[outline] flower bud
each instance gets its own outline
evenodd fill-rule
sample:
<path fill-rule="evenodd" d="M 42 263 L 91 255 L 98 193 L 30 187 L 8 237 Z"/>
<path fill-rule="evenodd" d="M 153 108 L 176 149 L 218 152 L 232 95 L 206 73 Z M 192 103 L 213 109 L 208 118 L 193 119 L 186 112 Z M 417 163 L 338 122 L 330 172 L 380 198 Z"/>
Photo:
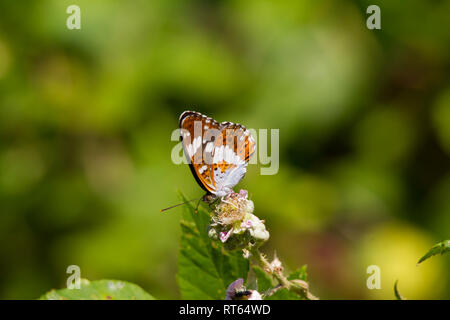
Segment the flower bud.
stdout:
<path fill-rule="evenodd" d="M 283 269 L 282 263 L 281 262 L 278 258 L 275 252 L 274 257 L 274 258 L 270 265 L 272 272 L 277 273 L 282 273 Z"/>
<path fill-rule="evenodd" d="M 208 234 L 209 238 L 214 239 L 212 240 L 217 240 L 219 239 L 219 235 L 217 231 L 213 226 L 209 226 L 208 229 Z"/>

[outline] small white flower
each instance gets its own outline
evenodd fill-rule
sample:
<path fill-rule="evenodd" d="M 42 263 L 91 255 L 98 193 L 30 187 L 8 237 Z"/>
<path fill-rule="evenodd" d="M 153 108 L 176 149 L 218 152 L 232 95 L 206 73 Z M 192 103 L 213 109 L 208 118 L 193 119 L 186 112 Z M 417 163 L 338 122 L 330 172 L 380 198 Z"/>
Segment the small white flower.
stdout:
<path fill-rule="evenodd" d="M 226 291 L 226 296 L 225 300 L 233 300 L 236 290 L 241 289 L 243 286 L 244 279 L 240 278 L 235 281 L 231 283 L 228 287 Z"/>
<path fill-rule="evenodd" d="M 231 228 L 226 232 L 220 232 L 220 239 L 223 243 L 226 242 L 233 232 L 233 229 Z"/>
<path fill-rule="evenodd" d="M 250 220 L 248 220 L 241 223 L 241 228 L 248 229 L 252 227 L 253 225 L 252 221 Z"/>
<path fill-rule="evenodd" d="M 251 293 L 247 300 L 263 300 L 261 295 L 258 291 L 254 290 L 251 290 L 250 289 Z"/>
<path fill-rule="evenodd" d="M 214 211 L 208 233 L 211 239 L 220 239 L 222 243 L 226 243 L 226 249 L 231 250 L 249 248 L 256 245 L 258 246 L 269 238 L 269 233 L 266 229 L 263 221 L 253 214 L 254 208 L 254 202 L 248 199 L 248 192 L 241 189 L 239 193 L 233 193 L 224 198 L 216 207 Z"/>

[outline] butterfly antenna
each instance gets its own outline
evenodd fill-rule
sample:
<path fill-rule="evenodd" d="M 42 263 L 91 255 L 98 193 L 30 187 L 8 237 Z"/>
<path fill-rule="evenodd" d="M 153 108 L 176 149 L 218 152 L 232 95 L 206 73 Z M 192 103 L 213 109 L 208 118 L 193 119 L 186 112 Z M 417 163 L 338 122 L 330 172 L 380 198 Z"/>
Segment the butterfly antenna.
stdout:
<path fill-rule="evenodd" d="M 163 212 L 170 209 L 186 204 L 193 201 L 197 200 L 197 199 L 193 199 L 179 204 L 174 205 L 164 209 L 161 209 L 160 212 Z M 199 200 L 198 198 L 199 202 L 203 197 L 200 198 Z M 197 207 L 198 209 L 198 205 L 197 203 Z M 196 211 L 197 213 L 197 208 Z"/>
<path fill-rule="evenodd" d="M 201 201 L 203 197 L 199 199 L 196 206 L 195 213 L 199 212 L 198 211 L 198 208 Z"/>

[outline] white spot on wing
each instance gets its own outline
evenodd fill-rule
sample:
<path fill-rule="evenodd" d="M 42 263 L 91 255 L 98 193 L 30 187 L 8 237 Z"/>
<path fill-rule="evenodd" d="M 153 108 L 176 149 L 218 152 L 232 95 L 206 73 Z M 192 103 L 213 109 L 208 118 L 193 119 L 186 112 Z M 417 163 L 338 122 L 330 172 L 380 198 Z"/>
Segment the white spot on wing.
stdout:
<path fill-rule="evenodd" d="M 192 155 L 194 155 L 197 151 L 201 145 L 201 138 L 199 135 L 198 137 L 194 139 L 193 144 L 193 148 Z"/>
<path fill-rule="evenodd" d="M 205 150 L 205 152 L 209 153 L 210 152 L 211 152 L 214 146 L 214 143 L 210 142 L 209 141 L 206 145 Z"/>
<path fill-rule="evenodd" d="M 222 146 L 216 148 L 214 153 L 213 162 L 215 164 L 217 164 L 223 160 L 223 156 L 224 150 L 223 144 Z"/>
<path fill-rule="evenodd" d="M 186 149 L 187 149 L 187 152 L 190 158 L 191 156 L 192 158 L 193 154 L 192 148 L 193 148 L 192 144 L 189 144 Z"/>

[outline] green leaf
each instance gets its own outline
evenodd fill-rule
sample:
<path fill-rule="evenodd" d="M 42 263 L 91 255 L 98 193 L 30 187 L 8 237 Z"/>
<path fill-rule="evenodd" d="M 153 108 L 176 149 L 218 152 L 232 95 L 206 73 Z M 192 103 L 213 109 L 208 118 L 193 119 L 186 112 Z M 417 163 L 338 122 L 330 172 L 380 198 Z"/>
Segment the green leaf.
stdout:
<path fill-rule="evenodd" d="M 288 280 L 293 280 L 297 279 L 305 281 L 307 281 L 307 274 L 306 270 L 307 266 L 305 265 L 293 272 L 288 276 Z"/>
<path fill-rule="evenodd" d="M 303 300 L 300 296 L 295 293 L 290 291 L 285 288 L 281 288 L 276 291 L 270 296 L 266 297 L 264 300 Z"/>
<path fill-rule="evenodd" d="M 401 295 L 400 294 L 398 290 L 398 281 L 397 279 L 394 285 L 394 293 L 397 300 L 405 300 L 405 298 Z"/>
<path fill-rule="evenodd" d="M 85 279 L 81 279 L 81 289 L 71 289 L 51 290 L 39 298 L 42 300 L 154 300 L 154 298 L 137 285 L 125 281 L 111 280 L 100 280 L 91 282 Z"/>
<path fill-rule="evenodd" d="M 210 216 L 205 210 L 201 208 L 196 213 L 193 205 L 187 204 L 183 213 L 183 218 L 181 222 L 181 242 L 178 263 L 178 271 L 177 278 L 182 299 L 224 299 L 226 294 L 226 289 L 231 283 L 239 278 L 243 278 L 245 282 L 249 269 L 249 263 L 247 259 L 243 258 L 241 251 L 230 252 L 224 250 L 223 246 L 217 241 L 212 241 L 208 236 L 207 228 L 210 223 Z M 183 200 L 187 200 L 182 196 Z"/>
<path fill-rule="evenodd" d="M 257 266 L 253 266 L 252 268 L 256 276 L 257 282 L 257 289 L 259 292 L 263 292 L 268 290 L 272 288 L 273 286 L 272 278 L 265 272 L 264 273 L 263 269 Z"/>
<path fill-rule="evenodd" d="M 450 240 L 445 240 L 433 246 L 418 262 L 418 264 L 419 264 L 424 261 L 433 256 L 439 254 L 443 254 L 447 252 L 450 252 Z"/>

